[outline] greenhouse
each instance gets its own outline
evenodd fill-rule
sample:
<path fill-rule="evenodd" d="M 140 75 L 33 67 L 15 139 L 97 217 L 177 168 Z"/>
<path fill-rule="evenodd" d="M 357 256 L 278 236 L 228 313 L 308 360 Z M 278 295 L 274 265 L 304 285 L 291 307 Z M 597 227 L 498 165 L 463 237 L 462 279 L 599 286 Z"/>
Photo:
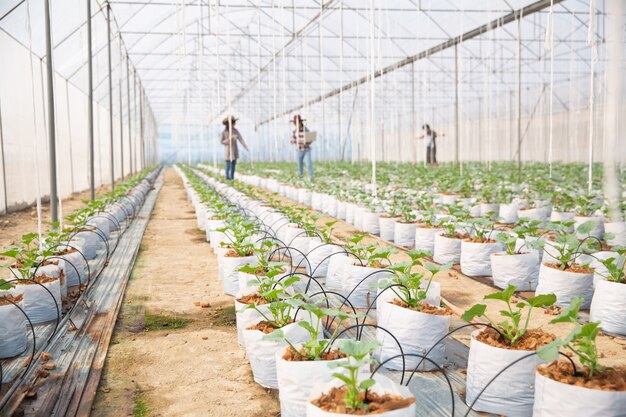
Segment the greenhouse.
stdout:
<path fill-rule="evenodd" d="M 626 1 L 616 0 L 0 0 L 0 417 L 86 416 L 333 417 L 360 415 L 382 416 L 626 417 L 626 126 Z"/>

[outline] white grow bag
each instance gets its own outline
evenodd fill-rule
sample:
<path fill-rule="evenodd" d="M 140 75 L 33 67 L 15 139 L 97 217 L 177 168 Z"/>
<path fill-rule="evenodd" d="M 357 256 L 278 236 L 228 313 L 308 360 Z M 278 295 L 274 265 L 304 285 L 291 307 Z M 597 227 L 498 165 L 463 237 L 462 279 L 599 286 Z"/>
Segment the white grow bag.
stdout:
<path fill-rule="evenodd" d="M 515 223 L 518 219 L 518 215 L 519 205 L 516 203 L 511 203 L 509 204 L 500 204 L 498 216 L 499 220 L 503 223 L 510 224 Z"/>
<path fill-rule="evenodd" d="M 425 355 L 437 341 L 449 332 L 450 321 L 451 317 L 446 315 L 434 315 L 411 310 L 392 304 L 388 301 L 377 300 L 377 324 L 392 333 L 401 345 L 403 354 L 414 354 Z M 401 353 L 395 340 L 385 331 L 376 329 L 377 340 L 383 344 L 380 351 L 380 363 Z M 428 361 L 414 356 L 407 356 L 405 360 L 405 370 L 414 370 L 422 360 L 419 370 L 431 370 L 437 368 Z M 428 358 L 443 367 L 445 360 L 445 347 L 444 343 L 440 343 L 428 354 Z M 402 358 L 395 358 L 384 364 L 387 369 L 402 370 Z M 384 294 L 391 291 L 387 290 Z"/>
<path fill-rule="evenodd" d="M 330 369 L 329 364 L 338 362 L 346 359 L 341 359 L 329 361 L 288 361 L 283 359 L 284 355 L 290 347 L 276 351 L 276 366 L 281 412 L 281 417 L 304 417 L 306 414 L 306 404 L 315 384 L 326 383 L 334 379 L 333 373 L 342 371 L 339 369 Z M 300 348 L 302 344 L 296 344 L 296 349 Z"/>
<path fill-rule="evenodd" d="M 212 241 L 212 237 L 215 236 L 215 232 L 219 229 L 224 228 L 226 225 L 224 220 L 218 219 L 207 219 L 205 222 L 206 238 L 207 242 L 209 242 L 213 243 Z"/>
<path fill-rule="evenodd" d="M 604 223 L 604 229 L 606 234 L 610 234 L 613 236 L 606 238 L 607 243 L 612 246 L 626 247 L 626 224 L 625 220 L 620 222 L 610 222 Z"/>
<path fill-rule="evenodd" d="M 415 242 L 415 235 L 416 223 L 403 223 L 397 220 L 395 224 L 394 235 L 394 240 L 395 244 L 402 247 L 409 248 L 413 249 Z"/>
<path fill-rule="evenodd" d="M 67 287 L 71 287 L 86 283 L 86 264 L 84 259 L 79 252 L 73 252 L 59 256 L 64 260 L 60 265 L 63 269 L 66 280 Z"/>
<path fill-rule="evenodd" d="M 342 201 L 338 201 L 337 208 L 337 213 L 336 217 L 342 220 L 345 220 L 346 218 L 346 213 L 347 203 Z"/>
<path fill-rule="evenodd" d="M 417 250 L 430 252 L 432 254 L 434 251 L 434 246 L 435 236 L 443 231 L 443 228 L 429 227 L 421 227 L 418 225 L 415 229 L 415 249 Z"/>
<path fill-rule="evenodd" d="M 626 284 L 603 280 L 597 282 L 590 309 L 590 322 L 600 321 L 600 327 L 605 331 L 622 335 L 626 335 Z"/>
<path fill-rule="evenodd" d="M 535 379 L 535 400 L 533 417 L 570 417 L 574 416 L 603 417 L 626 417 L 626 392 L 620 392 L 597 390 L 565 384 L 546 377 L 537 372 Z"/>
<path fill-rule="evenodd" d="M 345 221 L 349 224 L 354 226 L 354 214 L 356 206 L 352 203 L 347 203 L 346 206 L 346 216 Z"/>
<path fill-rule="evenodd" d="M 491 275 L 491 254 L 502 250 L 502 246 L 498 242 L 486 243 L 471 242 L 463 240 L 461 244 L 460 266 L 463 273 L 468 276 L 487 276 Z"/>
<path fill-rule="evenodd" d="M 251 308 L 246 308 L 247 305 L 239 302 L 235 299 L 234 301 L 235 305 L 237 334 L 238 344 L 245 347 L 245 343 L 243 335 L 244 330 L 265 319 L 261 314 L 261 313 L 269 318 L 273 318 L 273 317 L 268 308 L 268 304 L 256 306 L 258 310 Z"/>
<path fill-rule="evenodd" d="M 28 337 L 27 321 L 25 315 L 14 305 L 10 303 L 4 305 L 0 305 L 0 336 L 0 359 L 10 358 L 18 355 L 25 351 L 27 347 Z M 17 305 L 23 309 L 23 302 L 18 302 Z"/>
<path fill-rule="evenodd" d="M 477 411 L 481 411 L 509 417 L 530 417 L 532 414 L 534 394 L 534 376 L 536 366 L 543 362 L 535 355 L 522 360 L 506 370 L 491 383 L 474 404 L 473 409 Z M 477 330 L 472 333 L 468 361 L 466 385 L 466 404 L 471 405 L 486 385 L 503 369 L 515 361 L 530 353 L 529 351 L 503 349 L 488 345 L 477 340 L 475 338 L 481 330 Z"/>
<path fill-rule="evenodd" d="M 264 387 L 278 389 L 278 384 L 276 370 L 276 352 L 287 346 L 287 342 L 276 342 L 263 339 L 265 334 L 258 330 L 253 330 L 243 329 L 243 336 L 244 342 L 246 349 L 247 355 L 250 362 L 255 382 Z M 311 339 L 309 334 L 306 330 L 296 323 L 292 323 L 282 328 L 284 335 L 292 344 L 305 342 Z"/>
<path fill-rule="evenodd" d="M 595 226 L 589 234 L 589 235 L 597 238 L 602 240 L 604 233 L 604 225 L 602 216 L 594 216 L 590 217 L 584 216 L 574 216 L 575 225 L 574 225 L 576 229 L 581 225 L 589 221 L 597 222 Z M 577 237 L 582 240 L 588 236 L 583 234 L 577 233 Z"/>
<path fill-rule="evenodd" d="M 343 288 L 343 281 L 345 277 L 345 268 L 349 265 L 351 265 L 356 259 L 348 255 L 337 254 L 330 257 L 328 267 L 325 285 L 328 290 L 341 293 Z"/>
<path fill-rule="evenodd" d="M 585 299 L 580 309 L 589 309 L 593 293 L 593 273 L 577 273 L 565 271 L 549 267 L 542 263 L 539 270 L 538 283 L 536 290 L 536 295 L 554 293 L 557 298 L 556 305 L 563 307 L 569 306 L 573 298 L 581 296 Z"/>
<path fill-rule="evenodd" d="M 393 273 L 389 271 L 379 272 L 385 269 L 366 267 L 359 264 L 349 264 L 344 266 L 344 278 L 342 284 L 342 293 L 348 300 L 354 308 L 367 308 L 373 303 L 377 293 L 377 288 L 373 289 L 369 287 L 376 283 L 381 279 L 389 278 Z"/>
<path fill-rule="evenodd" d="M 312 391 L 306 406 L 306 417 L 351 417 L 351 415 L 326 412 L 313 405 L 311 401 L 320 397 L 322 393 L 327 393 L 332 387 L 340 387 L 345 384 L 336 378 L 329 382 L 315 385 Z M 374 376 L 376 382 L 370 391 L 380 394 L 390 394 L 400 396 L 406 398 L 412 398 L 414 397 L 407 387 L 400 385 L 379 373 Z M 382 417 L 415 417 L 416 413 L 416 404 L 414 402 L 405 408 L 382 413 L 375 415 Z"/>
<path fill-rule="evenodd" d="M 291 255 L 291 263 L 293 267 L 300 267 L 308 269 L 309 260 L 308 255 L 310 247 L 321 244 L 320 238 L 316 236 L 307 236 L 304 232 L 301 235 L 294 238 L 291 241 L 288 245 L 289 249 L 286 254 Z"/>
<path fill-rule="evenodd" d="M 34 283 L 30 284 L 22 284 L 18 283 L 16 290 L 23 295 L 23 306 L 26 313 L 33 324 L 37 324 L 55 320 L 61 315 L 61 296 L 60 283 L 59 279 L 39 285 Z M 42 285 L 50 291 L 50 293 L 43 288 Z"/>
<path fill-rule="evenodd" d="M 379 213 L 376 213 L 369 210 L 364 210 L 363 215 L 363 231 L 371 234 L 376 235 L 380 234 L 380 226 L 379 217 L 380 217 Z"/>
<path fill-rule="evenodd" d="M 505 252 L 497 252 L 491 254 L 491 264 L 493 281 L 495 286 L 504 290 L 509 285 L 513 285 L 517 287 L 518 291 L 534 291 L 537 285 L 540 261 L 536 251 L 509 255 Z"/>
<path fill-rule="evenodd" d="M 219 268 L 221 269 L 221 274 L 223 281 L 224 294 L 236 296 L 239 291 L 239 268 L 247 264 L 254 263 L 256 260 L 256 256 L 234 257 L 220 256 Z"/>
<path fill-rule="evenodd" d="M 459 263 L 461 255 L 461 239 L 453 238 L 449 238 L 440 234 L 435 235 L 434 243 L 433 258 L 434 262 L 441 264 L 446 264 L 450 263 L 455 264 Z"/>
<path fill-rule="evenodd" d="M 330 261 L 334 258 L 329 256 L 336 253 L 343 252 L 344 250 L 341 246 L 330 244 L 325 244 L 316 240 L 310 242 L 307 256 L 309 263 L 305 263 L 307 273 L 315 278 L 320 277 L 327 277 Z"/>
<path fill-rule="evenodd" d="M 394 241 L 395 237 L 395 224 L 399 217 L 395 217 L 379 216 L 379 226 L 380 238 L 386 241 Z"/>

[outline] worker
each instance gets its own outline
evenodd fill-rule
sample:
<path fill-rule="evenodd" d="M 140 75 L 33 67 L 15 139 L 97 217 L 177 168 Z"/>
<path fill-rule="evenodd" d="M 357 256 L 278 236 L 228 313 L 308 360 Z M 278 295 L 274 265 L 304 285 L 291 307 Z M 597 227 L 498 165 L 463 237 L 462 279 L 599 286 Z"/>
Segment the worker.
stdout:
<path fill-rule="evenodd" d="M 437 132 L 431 129 L 431 128 L 428 124 L 424 124 L 421 129 L 425 130 L 425 134 L 421 135 L 418 139 L 422 139 L 426 138 L 426 155 L 427 163 L 434 166 L 437 166 L 436 151 L 436 140 L 438 136 Z M 443 133 L 442 136 L 446 136 Z"/>
<path fill-rule="evenodd" d="M 301 178 L 303 175 L 303 166 L 306 161 L 308 174 L 311 180 L 313 179 L 314 175 L 311 156 L 311 147 L 306 134 L 308 130 L 303 123 L 305 120 L 301 118 L 301 115 L 295 114 L 291 122 L 294 124 L 294 131 L 291 139 L 291 143 L 296 145 L 298 165 L 298 171 Z"/>
<path fill-rule="evenodd" d="M 225 171 L 226 180 L 234 180 L 235 169 L 238 156 L 238 146 L 237 142 L 240 142 L 246 151 L 249 152 L 247 145 L 239 132 L 235 127 L 236 122 L 238 119 L 233 116 L 228 116 L 222 121 L 225 127 L 222 133 L 221 142 L 224 146 L 225 151 L 224 156 L 226 166 Z"/>

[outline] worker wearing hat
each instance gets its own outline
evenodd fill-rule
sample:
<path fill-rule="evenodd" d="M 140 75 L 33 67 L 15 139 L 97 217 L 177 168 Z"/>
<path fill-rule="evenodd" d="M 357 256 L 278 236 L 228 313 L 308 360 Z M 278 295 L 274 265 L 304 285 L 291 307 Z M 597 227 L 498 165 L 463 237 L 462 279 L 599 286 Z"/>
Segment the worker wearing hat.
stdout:
<path fill-rule="evenodd" d="M 235 127 L 235 124 L 238 119 L 233 116 L 228 116 L 222 121 L 225 127 L 222 133 L 221 142 L 224 146 L 224 156 L 226 167 L 225 176 L 226 174 L 226 180 L 234 180 L 235 169 L 238 156 L 238 146 L 237 142 L 241 143 L 245 150 L 249 152 L 247 145 L 239 132 Z"/>
<path fill-rule="evenodd" d="M 294 129 L 291 140 L 291 143 L 296 145 L 297 152 L 298 170 L 301 177 L 303 176 L 303 166 L 306 161 L 308 174 L 311 180 L 314 176 L 311 156 L 311 147 L 309 143 L 307 143 L 306 134 L 308 131 L 303 122 L 306 121 L 298 114 L 296 114 L 291 121 L 294 125 Z"/>

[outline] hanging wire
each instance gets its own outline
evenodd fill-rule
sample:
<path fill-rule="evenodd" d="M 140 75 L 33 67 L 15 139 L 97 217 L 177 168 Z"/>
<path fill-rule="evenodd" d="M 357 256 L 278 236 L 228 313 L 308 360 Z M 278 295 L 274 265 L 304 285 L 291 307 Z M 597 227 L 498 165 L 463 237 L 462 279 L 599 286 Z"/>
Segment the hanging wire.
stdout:
<path fill-rule="evenodd" d="M 377 199 L 376 166 L 376 157 L 375 134 L 376 130 L 375 115 L 375 61 L 376 57 L 375 50 L 375 4 L 374 0 L 370 0 L 370 48 L 369 52 L 370 64 L 370 115 L 369 119 L 370 127 L 370 146 L 371 168 L 372 173 L 371 180 L 371 184 L 373 188 L 373 195 L 374 199 Z"/>

